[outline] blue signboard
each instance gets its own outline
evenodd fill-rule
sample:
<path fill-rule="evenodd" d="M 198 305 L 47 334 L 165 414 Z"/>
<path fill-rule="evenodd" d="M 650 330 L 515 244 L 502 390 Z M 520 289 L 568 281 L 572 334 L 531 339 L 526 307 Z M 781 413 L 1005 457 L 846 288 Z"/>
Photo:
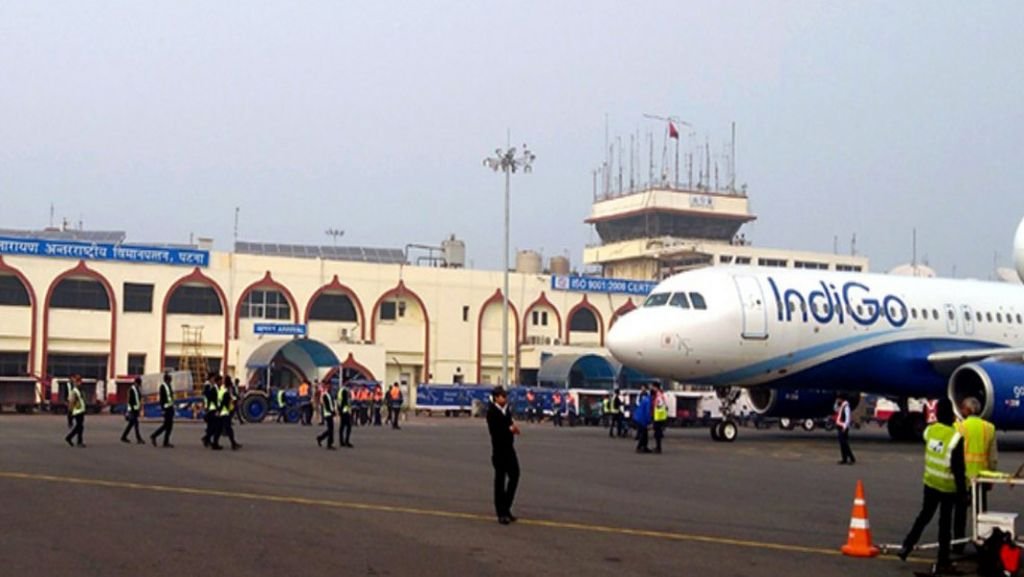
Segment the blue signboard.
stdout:
<path fill-rule="evenodd" d="M 254 328 L 255 334 L 261 335 L 265 334 L 270 335 L 303 336 L 307 335 L 307 326 L 304 324 L 288 324 L 266 323 L 255 323 Z"/>
<path fill-rule="evenodd" d="M 657 282 L 595 277 L 554 275 L 551 280 L 551 289 L 556 290 L 577 292 L 610 293 L 644 296 L 649 294 L 657 284 Z"/>
<path fill-rule="evenodd" d="M 73 241 L 61 241 L 0 237 L 0 254 L 38 256 L 90 260 L 111 261 L 205 267 L 209 266 L 209 252 L 204 250 L 137 246 L 118 244 L 92 243 Z"/>

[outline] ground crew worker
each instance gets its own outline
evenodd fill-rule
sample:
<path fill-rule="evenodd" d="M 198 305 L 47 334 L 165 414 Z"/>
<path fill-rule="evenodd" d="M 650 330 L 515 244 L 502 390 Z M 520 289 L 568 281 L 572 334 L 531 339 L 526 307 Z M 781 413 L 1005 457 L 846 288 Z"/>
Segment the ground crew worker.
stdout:
<path fill-rule="evenodd" d="M 495 471 L 494 486 L 494 502 L 499 524 L 507 525 L 517 520 L 511 511 L 520 475 L 519 465 L 514 446 L 514 438 L 520 431 L 513 421 L 506 392 L 503 387 L 499 386 L 492 391 L 492 400 L 489 406 L 486 418 L 492 446 L 492 465 Z"/>
<path fill-rule="evenodd" d="M 399 420 L 403 403 L 403 398 L 400 387 L 398 383 L 394 383 L 391 388 L 388 399 L 389 407 L 389 411 L 392 415 L 391 421 L 393 429 L 400 429 Z"/>
<path fill-rule="evenodd" d="M 898 556 L 905 561 L 934 515 L 936 508 L 939 508 L 939 542 L 937 562 L 932 570 L 933 575 L 951 569 L 950 548 L 953 510 L 960 496 L 966 493 L 964 449 L 960 434 L 954 427 L 955 417 L 950 399 L 940 399 L 936 407 L 936 422 L 928 426 L 924 433 L 925 446 L 924 493 L 922 508 L 904 542 Z"/>
<path fill-rule="evenodd" d="M 837 396 L 837 406 L 834 418 L 837 428 L 837 433 L 841 451 L 841 459 L 837 464 L 844 465 L 851 465 L 855 464 L 856 460 L 849 445 L 849 429 L 852 423 L 850 404 L 842 393 Z"/>
<path fill-rule="evenodd" d="M 643 385 L 641 392 L 637 399 L 637 403 L 633 411 L 633 419 L 637 427 L 637 433 L 636 438 L 637 440 L 636 453 L 652 453 L 648 446 L 649 441 L 648 428 L 651 424 L 652 419 L 650 394 L 647 389 L 647 385 Z"/>
<path fill-rule="evenodd" d="M 612 418 L 611 417 L 612 412 L 611 403 L 611 399 L 610 395 L 603 398 L 601 404 L 601 426 L 610 426 Z M 611 433 L 608 434 L 611 436 Z"/>
<path fill-rule="evenodd" d="M 237 419 L 240 425 L 245 425 L 241 410 L 241 398 L 240 383 L 237 378 L 232 379 L 231 377 L 226 376 L 226 378 L 231 385 L 231 391 L 234 401 L 234 408 L 233 417 Z"/>
<path fill-rule="evenodd" d="M 81 377 L 76 374 L 72 375 L 71 379 L 64 382 L 62 386 L 64 390 L 64 400 L 66 412 L 67 426 L 70 429 L 73 425 L 73 418 L 71 404 L 70 402 L 72 389 L 77 386 L 81 387 Z"/>
<path fill-rule="evenodd" d="M 562 397 L 561 393 L 556 391 L 552 396 L 552 419 L 554 427 L 562 427 Z"/>
<path fill-rule="evenodd" d="M 662 390 L 660 383 L 654 383 L 653 406 L 653 425 L 655 444 L 654 452 L 660 454 L 662 451 L 662 440 L 668 417 L 668 408 L 666 396 Z"/>
<path fill-rule="evenodd" d="M 136 377 L 129 388 L 125 414 L 126 416 L 127 424 L 120 439 L 123 443 L 130 443 L 128 436 L 130 431 L 134 430 L 137 444 L 144 444 L 144 440 L 140 433 L 139 426 L 139 418 L 142 406 L 141 399 L 141 394 L 139 388 L 142 382 L 140 378 Z"/>
<path fill-rule="evenodd" d="M 174 399 L 173 390 L 171 386 L 172 378 L 170 373 L 165 373 L 159 388 L 159 405 L 163 412 L 163 424 L 150 436 L 153 446 L 157 447 L 157 438 L 160 434 L 164 434 L 163 444 L 162 446 L 166 448 L 174 448 L 170 441 L 170 437 L 173 429 L 174 419 Z"/>
<path fill-rule="evenodd" d="M 223 435 L 227 436 L 231 444 L 232 451 L 240 449 L 242 445 L 236 442 L 233 430 L 233 421 L 238 399 L 233 395 L 230 378 L 225 377 L 218 392 L 218 405 L 220 416 L 221 424 L 218 436 Z"/>
<path fill-rule="evenodd" d="M 340 414 L 339 441 L 339 446 L 350 448 L 354 448 L 350 441 L 353 423 L 352 408 L 352 394 L 347 385 L 341 383 L 337 396 L 337 409 Z"/>
<path fill-rule="evenodd" d="M 960 412 L 964 419 L 957 426 L 957 430 L 963 438 L 965 471 L 965 475 L 968 484 L 983 471 L 996 471 L 998 466 L 998 458 L 994 425 L 980 417 L 981 404 L 977 398 L 969 397 L 961 401 Z M 963 494 L 956 505 L 954 524 L 955 539 L 960 541 L 966 533 L 966 511 L 968 503 L 968 494 Z M 983 486 L 980 508 L 983 512 L 987 507 L 987 490 L 989 486 Z M 959 544 L 953 550 L 959 554 L 964 550 L 963 545 Z"/>
<path fill-rule="evenodd" d="M 286 407 L 285 392 L 284 388 L 278 388 L 276 395 L 276 400 L 278 408 L 278 412 L 275 423 L 286 422 Z"/>
<path fill-rule="evenodd" d="M 300 385 L 299 390 L 299 399 L 301 414 L 301 423 L 305 426 L 311 426 L 312 414 L 312 406 L 310 400 L 310 385 L 307 381 L 303 381 Z"/>
<path fill-rule="evenodd" d="M 613 431 L 620 437 L 624 437 L 626 433 L 625 430 L 625 423 L 623 418 L 624 406 L 621 396 L 620 389 L 615 389 L 614 394 L 610 399 L 610 404 L 612 412 L 612 420 L 609 432 L 609 437 L 613 436 Z"/>
<path fill-rule="evenodd" d="M 213 450 L 223 450 L 219 442 L 222 435 L 226 435 L 230 441 L 232 450 L 238 450 L 243 446 L 236 442 L 233 431 L 233 414 L 235 405 L 227 379 L 219 379 L 215 382 L 219 385 L 217 393 L 217 403 L 218 425 L 215 434 L 212 447 Z"/>
<path fill-rule="evenodd" d="M 526 393 L 527 409 L 527 422 L 534 422 L 535 418 L 539 418 L 536 411 L 536 396 L 533 390 L 528 389 Z"/>
<path fill-rule="evenodd" d="M 374 389 L 372 399 L 372 410 L 373 426 L 382 426 L 382 406 L 384 398 L 382 386 L 378 385 Z M 393 383 L 392 387 L 398 386 L 397 383 Z"/>
<path fill-rule="evenodd" d="M 84 426 L 84 422 L 86 410 L 86 403 L 84 395 L 81 389 L 81 378 L 76 374 L 72 379 L 72 385 L 69 391 L 67 399 L 68 413 L 71 417 L 73 426 L 65 438 L 66 443 L 70 446 L 86 447 L 83 441 Z M 77 441 L 73 444 L 72 439 L 77 437 Z"/>
<path fill-rule="evenodd" d="M 322 420 L 326 427 L 324 431 L 316 437 L 317 445 L 322 447 L 325 439 L 327 440 L 327 450 L 335 450 L 334 443 L 334 428 L 335 402 L 330 392 L 329 387 L 325 384 L 321 384 L 320 389 L 320 399 L 319 403 Z"/>
<path fill-rule="evenodd" d="M 208 375 L 202 389 L 204 412 L 205 431 L 202 440 L 203 446 L 209 448 L 217 427 L 217 386 L 212 382 L 220 377 L 217 375 Z"/>

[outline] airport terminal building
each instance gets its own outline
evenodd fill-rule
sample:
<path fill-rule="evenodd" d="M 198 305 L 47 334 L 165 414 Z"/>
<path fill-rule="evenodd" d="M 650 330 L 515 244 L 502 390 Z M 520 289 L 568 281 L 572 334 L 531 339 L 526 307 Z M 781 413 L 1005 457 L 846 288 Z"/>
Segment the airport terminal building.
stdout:
<path fill-rule="evenodd" d="M 211 239 L 187 245 L 134 245 L 122 233 L 64 229 L 0 230 L 0 404 L 29 403 L 36 386 L 77 373 L 94 382 L 123 383 L 136 376 L 170 369 L 224 371 L 244 380 L 286 385 L 306 379 L 359 379 L 413 385 L 419 382 L 496 384 L 502 382 L 502 271 L 465 269 L 465 245 L 453 237 L 436 247 L 410 245 L 404 249 L 288 245 L 236 241 L 233 252 L 213 251 Z M 545 267 L 540 254 L 521 250 L 510 278 L 509 343 L 511 381 L 517 384 L 537 384 L 545 360 L 597 354 L 615 365 L 604 348 L 605 335 L 618 318 L 640 305 L 658 280 L 681 270 L 718 263 L 866 271 L 867 258 L 759 248 L 735 240 L 740 226 L 750 220 L 745 193 L 679 189 L 663 186 L 595 200 L 591 218 L 604 244 L 586 249 L 584 263 L 601 271 L 594 276 L 575 276 L 566 257 L 553 257 Z M 282 347 L 297 339 L 301 347 Z"/>

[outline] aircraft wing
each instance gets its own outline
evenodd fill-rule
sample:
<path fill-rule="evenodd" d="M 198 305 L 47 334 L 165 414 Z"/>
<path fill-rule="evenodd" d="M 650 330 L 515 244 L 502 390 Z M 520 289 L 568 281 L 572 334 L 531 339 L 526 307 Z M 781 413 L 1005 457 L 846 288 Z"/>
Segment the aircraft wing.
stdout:
<path fill-rule="evenodd" d="M 948 375 L 961 365 L 970 362 L 990 358 L 994 358 L 1002 360 L 1024 362 L 1024 348 L 1005 348 L 972 349 L 931 353 L 927 358 L 928 362 L 940 373 Z"/>

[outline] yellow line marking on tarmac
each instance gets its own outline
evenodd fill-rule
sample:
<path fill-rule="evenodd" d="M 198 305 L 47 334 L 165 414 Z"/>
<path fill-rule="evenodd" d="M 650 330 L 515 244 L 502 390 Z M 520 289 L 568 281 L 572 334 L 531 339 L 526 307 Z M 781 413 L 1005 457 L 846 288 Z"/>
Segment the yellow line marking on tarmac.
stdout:
<path fill-rule="evenodd" d="M 27 473 L 0 471 L 0 478 L 31 481 L 41 481 L 77 485 L 212 497 L 228 497 L 236 499 L 340 509 L 395 513 L 477 521 L 495 522 L 493 516 L 461 512 L 400 506 L 286 496 L 162 485 Z M 777 543 L 665 531 L 639 529 L 574 522 L 533 519 L 521 519 L 516 523 L 521 525 L 595 533 L 734 546 L 775 551 L 833 556 L 842 556 L 840 550 Z"/>

